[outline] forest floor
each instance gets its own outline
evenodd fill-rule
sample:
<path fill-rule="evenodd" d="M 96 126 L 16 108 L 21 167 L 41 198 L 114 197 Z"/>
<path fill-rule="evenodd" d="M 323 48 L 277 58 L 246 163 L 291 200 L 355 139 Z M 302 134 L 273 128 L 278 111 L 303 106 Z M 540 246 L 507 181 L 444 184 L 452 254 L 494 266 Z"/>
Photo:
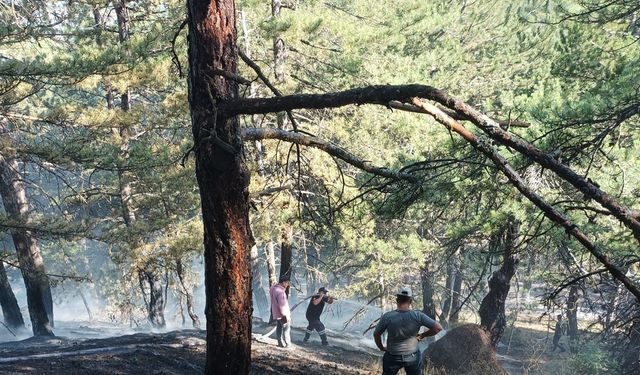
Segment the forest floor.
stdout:
<path fill-rule="evenodd" d="M 206 332 L 194 330 L 183 330 L 165 333 L 144 333 L 100 339 L 67 339 L 60 337 L 48 339 L 31 339 L 0 344 L 0 374 L 49 374 L 53 375 L 80 374 L 203 374 Z M 277 347 L 273 339 L 256 336 L 252 344 L 252 374 L 258 375 L 267 374 L 327 374 L 331 375 L 354 374 L 373 374 L 378 367 L 379 357 L 367 348 L 349 349 L 339 343 L 326 347 L 321 346 L 317 337 L 305 346 L 296 345 L 294 350 L 286 350 Z M 293 342 L 300 344 L 302 337 L 302 331 L 297 329 L 293 331 Z"/>
<path fill-rule="evenodd" d="M 0 344 L 0 374 L 53 374 L 57 375 L 76 374 L 202 374 L 205 354 L 205 332 L 196 330 L 182 330 L 164 333 L 143 333 L 99 339 L 70 339 L 59 337 L 48 339 L 30 339 Z M 295 350 L 278 349 L 273 339 L 254 334 L 252 346 L 252 374 L 286 374 L 299 375 L 326 374 L 330 375 L 361 374 L 379 374 L 381 366 L 380 354 L 365 341 L 358 339 L 359 335 L 339 334 L 335 332 L 330 334 L 331 346 L 322 347 L 316 334 L 308 345 L 301 345 L 303 330 L 295 328 L 292 333 Z M 498 359 L 512 375 L 529 374 L 570 374 L 566 366 L 568 354 L 550 353 L 550 338 L 547 332 L 539 329 L 517 327 L 512 331 L 507 329 L 504 340 L 509 345 L 500 345 L 498 352 Z M 253 327 L 255 332 L 265 333 L 271 328 L 261 324 Z"/>

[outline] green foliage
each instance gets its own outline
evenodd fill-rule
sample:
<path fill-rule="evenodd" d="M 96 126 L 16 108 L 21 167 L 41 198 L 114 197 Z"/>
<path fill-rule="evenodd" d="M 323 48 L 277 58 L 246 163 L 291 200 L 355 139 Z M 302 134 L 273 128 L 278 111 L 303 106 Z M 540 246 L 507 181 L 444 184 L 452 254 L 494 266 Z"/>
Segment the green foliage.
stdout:
<path fill-rule="evenodd" d="M 570 365 L 573 369 L 573 374 L 579 375 L 598 374 L 602 375 L 609 374 L 619 374 L 619 364 L 609 351 L 608 351 L 599 344 L 594 342 L 587 342 L 580 346 L 577 353 L 571 355 L 569 361 Z"/>

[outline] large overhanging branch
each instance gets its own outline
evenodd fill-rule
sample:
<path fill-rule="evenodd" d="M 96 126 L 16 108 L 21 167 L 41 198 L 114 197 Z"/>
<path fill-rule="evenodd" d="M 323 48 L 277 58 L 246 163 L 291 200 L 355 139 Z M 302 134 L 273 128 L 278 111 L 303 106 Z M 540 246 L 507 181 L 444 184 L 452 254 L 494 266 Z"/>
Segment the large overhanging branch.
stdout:
<path fill-rule="evenodd" d="M 417 178 L 410 174 L 391 170 L 386 168 L 373 166 L 367 162 L 361 159 L 340 147 L 319 138 L 301 133 L 288 131 L 274 128 L 242 128 L 241 135 L 244 141 L 248 141 L 268 139 L 276 139 L 300 145 L 319 149 L 355 167 L 375 175 L 396 180 L 404 180 L 412 182 L 416 182 Z"/>
<path fill-rule="evenodd" d="M 633 232 L 635 238 L 640 242 L 640 222 L 634 211 L 622 205 L 614 198 L 599 188 L 594 182 L 580 175 L 550 155 L 539 149 L 530 143 L 503 129 L 493 120 L 466 103 L 450 96 L 442 91 L 437 90 L 432 92 L 433 96 L 427 98 L 435 101 L 464 116 L 495 141 L 512 148 L 544 167 L 549 169 L 583 193 L 585 197 L 593 199 L 607 209 L 619 220 Z"/>
<path fill-rule="evenodd" d="M 565 231 L 577 240 L 618 280 L 640 301 L 640 290 L 631 279 L 626 276 L 624 272 L 607 257 L 569 218 L 556 209 L 528 186 L 519 174 L 508 162 L 490 143 L 474 134 L 434 105 L 415 98 L 412 101 L 415 106 L 431 116 L 450 130 L 458 134 L 477 150 L 486 155 L 520 192 L 543 212 L 547 218 L 563 227 Z"/>
<path fill-rule="evenodd" d="M 255 98 L 230 100 L 219 104 L 218 111 L 224 115 L 259 114 L 306 108 L 310 109 L 333 108 L 349 105 L 376 104 L 391 107 L 391 102 L 410 102 L 415 97 L 425 98 L 440 103 L 477 126 L 496 142 L 511 147 L 544 167 L 549 169 L 571 184 L 588 198 L 592 198 L 606 208 L 620 221 L 631 230 L 635 237 L 640 243 L 640 221 L 629 208 L 623 206 L 614 198 L 603 191 L 595 184 L 588 179 L 581 176 L 567 166 L 563 164 L 550 155 L 537 148 L 530 143 L 501 128 L 498 123 L 467 104 L 450 96 L 443 91 L 430 86 L 413 84 L 414 85 L 377 85 L 324 94 L 305 94 L 266 98 Z"/>

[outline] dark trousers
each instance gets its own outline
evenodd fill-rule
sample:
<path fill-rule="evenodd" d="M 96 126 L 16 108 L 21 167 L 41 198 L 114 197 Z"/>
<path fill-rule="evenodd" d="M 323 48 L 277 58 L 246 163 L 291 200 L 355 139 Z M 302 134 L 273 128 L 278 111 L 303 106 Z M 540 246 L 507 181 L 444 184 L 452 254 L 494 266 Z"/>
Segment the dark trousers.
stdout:
<path fill-rule="evenodd" d="M 317 331 L 320 336 L 321 339 L 323 344 L 327 344 L 328 343 L 324 324 L 318 319 L 313 319 L 309 320 L 309 318 L 307 318 L 309 322 L 303 341 L 305 342 L 309 340 L 310 336 L 313 332 L 315 330 Z"/>
<path fill-rule="evenodd" d="M 553 347 L 552 352 L 556 352 L 555 351 L 558 347 L 562 353 L 566 351 L 566 349 L 563 344 L 560 343 L 560 336 L 554 336 L 553 343 L 554 346 Z"/>
<path fill-rule="evenodd" d="M 412 354 L 404 355 L 394 355 L 386 352 L 383 356 L 383 375 L 396 375 L 403 367 L 407 375 L 420 375 L 421 369 L 421 356 L 419 351 Z"/>

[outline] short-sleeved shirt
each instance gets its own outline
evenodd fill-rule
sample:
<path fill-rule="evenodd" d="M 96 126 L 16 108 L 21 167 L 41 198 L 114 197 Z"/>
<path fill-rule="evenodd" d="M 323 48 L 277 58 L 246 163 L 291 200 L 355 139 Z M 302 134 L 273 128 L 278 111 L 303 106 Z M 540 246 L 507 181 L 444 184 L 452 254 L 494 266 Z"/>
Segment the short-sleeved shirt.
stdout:
<path fill-rule="evenodd" d="M 326 295 L 323 297 L 321 302 L 316 305 L 313 304 L 313 300 L 319 297 L 321 295 L 319 294 L 313 296 L 310 302 L 306 311 L 306 316 L 307 320 L 311 321 L 315 320 L 319 320 L 324 308 L 325 304 L 329 299 Z"/>
<path fill-rule="evenodd" d="M 395 310 L 386 313 L 382 316 L 375 329 L 375 334 L 382 334 L 385 330 L 387 333 L 387 352 L 394 355 L 412 354 L 417 351 L 418 341 L 416 337 L 421 327 L 424 326 L 431 329 L 436 325 L 436 322 L 421 311 L 411 310 Z"/>

